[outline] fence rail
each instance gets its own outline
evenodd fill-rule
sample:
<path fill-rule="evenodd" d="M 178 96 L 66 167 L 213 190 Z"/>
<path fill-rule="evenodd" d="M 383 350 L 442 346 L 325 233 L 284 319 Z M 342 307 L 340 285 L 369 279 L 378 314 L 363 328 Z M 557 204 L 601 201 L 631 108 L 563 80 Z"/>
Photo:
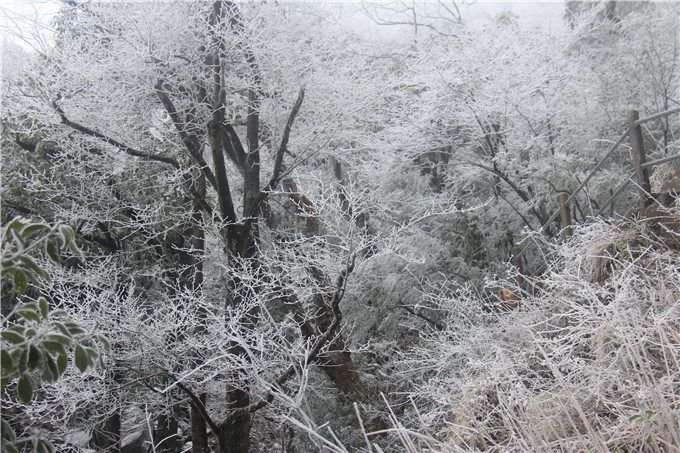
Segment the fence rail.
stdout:
<path fill-rule="evenodd" d="M 567 232 L 562 236 L 567 237 L 570 233 L 569 226 L 570 221 L 565 222 L 569 217 L 564 215 L 565 210 L 568 210 L 568 206 L 585 188 L 588 183 L 602 168 L 604 164 L 609 158 L 624 142 L 626 138 L 630 138 L 635 169 L 634 179 L 630 177 L 620 184 L 605 203 L 598 210 L 594 217 L 600 217 L 605 211 L 631 182 L 637 184 L 640 197 L 644 200 L 649 196 L 651 191 L 649 179 L 648 169 L 654 166 L 675 160 L 680 159 L 680 153 L 675 154 L 651 161 L 646 161 L 640 126 L 645 123 L 670 116 L 676 113 L 680 113 L 680 107 L 650 115 L 641 119 L 637 110 L 630 110 L 628 118 L 629 125 L 615 143 L 608 148 L 606 152 L 576 189 L 565 199 L 562 193 L 558 198 L 560 206 L 553 213 L 543 224 L 538 231 L 542 233 L 562 214 L 562 229 Z M 527 244 L 512 260 L 519 260 L 528 250 L 532 244 Z M 546 270 L 545 264 L 531 274 L 536 275 Z"/>

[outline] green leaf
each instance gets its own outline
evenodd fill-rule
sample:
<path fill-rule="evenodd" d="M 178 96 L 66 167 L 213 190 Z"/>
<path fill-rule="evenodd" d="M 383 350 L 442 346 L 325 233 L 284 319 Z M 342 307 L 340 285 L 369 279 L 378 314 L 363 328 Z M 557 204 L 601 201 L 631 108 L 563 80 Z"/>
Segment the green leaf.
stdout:
<path fill-rule="evenodd" d="M 2 349 L 0 352 L 1 364 L 1 368 L 4 375 L 10 374 L 14 372 L 14 361 L 10 353 L 6 349 Z"/>
<path fill-rule="evenodd" d="M 13 273 L 14 289 L 17 293 L 22 293 L 26 291 L 28 281 L 28 277 L 26 273 L 20 269 L 15 269 Z"/>
<path fill-rule="evenodd" d="M 61 234 L 65 245 L 74 255 L 78 256 L 82 256 L 82 253 L 78 247 L 75 241 L 75 235 L 71 227 L 64 225 L 59 225 L 59 231 Z"/>
<path fill-rule="evenodd" d="M 55 333 L 51 333 L 47 335 L 47 339 L 53 341 L 55 341 L 60 343 L 66 347 L 70 347 L 71 343 L 71 338 L 60 334 Z"/>
<path fill-rule="evenodd" d="M 38 305 L 39 307 L 40 313 L 43 319 L 47 319 L 49 312 L 49 304 L 47 300 L 43 297 L 40 297 L 38 301 Z"/>
<path fill-rule="evenodd" d="M 20 231 L 21 229 L 27 225 L 27 221 L 24 219 L 20 217 L 16 217 L 7 225 L 7 229 L 10 230 Z"/>
<path fill-rule="evenodd" d="M 2 444 L 2 448 L 3 452 L 8 453 L 18 453 L 18 451 L 16 447 L 13 444 L 4 442 Z"/>
<path fill-rule="evenodd" d="M 21 230 L 20 234 L 23 239 L 27 239 L 34 235 L 42 230 L 50 229 L 47 225 L 39 223 L 36 223 L 27 225 Z"/>
<path fill-rule="evenodd" d="M 99 356 L 99 355 L 95 349 L 88 347 L 84 347 L 88 355 L 89 361 L 89 366 L 93 366 L 97 360 Z"/>
<path fill-rule="evenodd" d="M 9 330 L 5 330 L 0 333 L 0 335 L 4 339 L 13 344 L 19 344 L 25 341 L 25 338 L 20 334 L 14 331 Z"/>
<path fill-rule="evenodd" d="M 57 265 L 61 263 L 61 257 L 59 253 L 59 249 L 55 242 L 51 240 L 48 240 L 45 245 L 45 251 L 48 258 L 51 262 Z"/>
<path fill-rule="evenodd" d="M 68 314 L 65 310 L 59 309 L 57 310 L 53 310 L 50 315 L 53 317 L 64 316 Z"/>
<path fill-rule="evenodd" d="M 66 368 L 68 363 L 68 359 L 66 354 L 59 354 L 56 361 L 59 373 L 59 375 L 63 374 Z"/>
<path fill-rule="evenodd" d="M 75 241 L 73 241 L 66 244 L 69 249 L 75 256 L 80 257 L 82 256 L 82 252 L 77 245 Z"/>
<path fill-rule="evenodd" d="M 25 336 L 27 330 L 25 326 L 21 325 L 16 325 L 9 327 L 5 330 L 8 331 L 15 332 L 23 336 Z"/>
<path fill-rule="evenodd" d="M 25 347 L 18 348 L 17 352 L 19 353 L 19 371 L 24 372 L 28 367 L 28 358 L 29 350 L 28 345 L 23 346 Z M 14 354 L 15 358 L 16 360 L 16 354 L 15 356 Z"/>
<path fill-rule="evenodd" d="M 12 260 L 3 259 L 1 264 L 0 277 L 5 278 L 3 277 L 12 276 L 13 279 L 14 272 L 16 271 L 16 268 L 13 268 L 14 264 Z"/>
<path fill-rule="evenodd" d="M 66 354 L 66 350 L 64 346 L 61 342 L 50 340 L 43 340 L 42 343 L 43 348 L 53 355 Z"/>
<path fill-rule="evenodd" d="M 19 256 L 19 259 L 26 268 L 30 269 L 34 273 L 41 278 L 46 281 L 50 281 L 49 273 L 37 264 L 34 259 L 25 255 L 21 255 L 23 256 Z"/>
<path fill-rule="evenodd" d="M 39 310 L 38 305 L 34 302 L 26 302 L 28 303 L 24 303 L 24 305 L 20 308 L 24 308 L 33 310 L 37 312 Z"/>
<path fill-rule="evenodd" d="M 42 370 L 41 377 L 43 382 L 52 383 L 56 381 L 56 377 L 48 366 L 46 366 L 42 368 Z"/>
<path fill-rule="evenodd" d="M 19 363 L 18 368 L 19 366 L 19 371 L 24 372 L 28 367 L 28 356 L 29 350 L 27 345 L 25 346 L 20 348 L 19 347 L 17 351 L 18 353 Z M 15 360 L 17 356 L 17 355 L 12 354 L 15 356 Z"/>
<path fill-rule="evenodd" d="M 48 240 L 45 245 L 45 251 L 47 256 L 49 260 L 55 264 L 60 264 L 61 260 L 58 247 L 53 240 Z"/>
<path fill-rule="evenodd" d="M 11 238 L 11 242 L 12 242 L 16 245 L 18 253 L 23 253 L 24 249 L 24 244 L 20 236 L 16 230 L 12 229 L 13 230 L 9 230 L 9 235 Z M 6 238 L 3 239 L 6 240 Z"/>
<path fill-rule="evenodd" d="M 42 439 L 37 439 L 34 445 L 34 449 L 35 453 L 51 453 L 53 452 L 53 448 L 51 444 L 47 441 Z"/>
<path fill-rule="evenodd" d="M 63 239 L 64 244 L 66 244 L 71 241 L 75 241 L 75 235 L 72 228 L 70 226 L 64 225 L 59 225 L 58 229 Z"/>
<path fill-rule="evenodd" d="M 71 335 L 75 335 L 79 334 L 84 333 L 87 331 L 81 327 L 76 323 L 70 322 L 65 322 L 64 325 L 68 330 Z"/>
<path fill-rule="evenodd" d="M 57 321 L 53 321 L 52 323 L 54 327 L 56 327 L 62 334 L 66 336 L 71 337 L 71 334 L 69 330 L 66 326 L 66 325 L 62 323 Z"/>
<path fill-rule="evenodd" d="M 55 382 L 60 376 L 59 370 L 57 365 L 54 359 L 49 354 L 45 354 L 45 364 L 46 362 L 45 370 L 49 370 L 50 378 L 46 377 L 44 373 L 43 376 L 49 382 Z"/>
<path fill-rule="evenodd" d="M 41 321 L 40 316 L 36 311 L 29 309 L 20 309 L 16 312 L 27 321 L 35 321 L 36 323 L 40 323 Z"/>
<path fill-rule="evenodd" d="M 10 424 L 3 418 L 2 418 L 0 423 L 1 431 L 0 436 L 4 439 L 8 440 L 12 442 L 16 441 L 16 435 Z"/>
<path fill-rule="evenodd" d="M 17 389 L 19 397 L 22 402 L 26 404 L 30 403 L 33 395 L 33 384 L 31 378 L 27 374 L 23 374 L 19 380 Z"/>
<path fill-rule="evenodd" d="M 43 354 L 41 350 L 34 344 L 30 344 L 29 346 L 28 365 L 31 369 L 35 369 L 39 368 L 42 363 L 43 358 Z"/>
<path fill-rule="evenodd" d="M 109 342 L 104 336 L 100 335 L 99 334 L 98 339 L 99 341 L 103 347 L 106 352 L 110 352 L 111 351 L 111 347 Z"/>
<path fill-rule="evenodd" d="M 79 371 L 83 372 L 87 369 L 89 362 L 89 357 L 87 352 L 84 347 L 78 344 L 75 348 L 74 354 L 75 364 Z"/>

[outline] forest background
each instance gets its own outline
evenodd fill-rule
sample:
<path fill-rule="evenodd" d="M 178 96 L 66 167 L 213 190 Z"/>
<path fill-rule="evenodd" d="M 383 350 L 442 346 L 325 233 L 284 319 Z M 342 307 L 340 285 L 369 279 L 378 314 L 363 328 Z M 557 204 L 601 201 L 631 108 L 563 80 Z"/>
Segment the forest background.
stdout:
<path fill-rule="evenodd" d="M 641 126 L 649 160 L 678 155 L 679 5 L 674 2 L 567 2 L 560 5 L 560 19 L 546 28 L 508 10 L 468 21 L 466 3 L 441 1 L 350 4 L 193 2 L 115 3 L 65 1 L 52 19 L 51 32 L 6 21 L 2 52 L 3 396 L 3 448 L 68 451 L 240 452 L 253 451 L 672 451 L 680 445 L 679 247 L 676 159 L 652 168 L 648 190 L 661 195 L 641 203 L 635 183 L 609 203 L 612 194 L 634 173 L 629 142 L 617 147 L 606 162 L 603 157 L 629 125 L 629 112 L 671 112 Z M 400 30 L 383 41 L 347 24 L 347 11 L 369 23 Z M 552 215 L 563 193 L 570 194 L 571 236 Z"/>

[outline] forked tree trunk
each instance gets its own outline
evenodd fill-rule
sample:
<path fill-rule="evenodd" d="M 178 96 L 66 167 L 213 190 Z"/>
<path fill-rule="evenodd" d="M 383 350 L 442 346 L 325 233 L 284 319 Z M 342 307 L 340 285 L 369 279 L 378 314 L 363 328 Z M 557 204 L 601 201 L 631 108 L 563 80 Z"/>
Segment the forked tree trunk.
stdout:
<path fill-rule="evenodd" d="M 356 402 L 367 402 L 367 391 L 361 380 L 350 354 L 346 348 L 346 343 L 337 325 L 332 334 L 333 339 L 329 345 L 328 352 L 321 354 L 317 357 L 316 362 L 327 375 L 339 390 Z M 315 215 L 313 204 L 304 194 L 300 193 L 295 181 L 287 177 L 283 182 L 283 187 L 296 207 L 298 231 L 309 238 L 318 235 L 320 230 L 319 220 Z M 316 316 L 314 320 L 317 332 L 325 332 L 331 325 L 334 317 L 328 300 L 332 295 L 334 289 L 330 289 L 329 293 L 315 295 L 314 300 L 316 311 Z M 319 285 L 323 287 L 332 288 L 330 280 L 319 268 L 314 267 L 309 270 Z"/>

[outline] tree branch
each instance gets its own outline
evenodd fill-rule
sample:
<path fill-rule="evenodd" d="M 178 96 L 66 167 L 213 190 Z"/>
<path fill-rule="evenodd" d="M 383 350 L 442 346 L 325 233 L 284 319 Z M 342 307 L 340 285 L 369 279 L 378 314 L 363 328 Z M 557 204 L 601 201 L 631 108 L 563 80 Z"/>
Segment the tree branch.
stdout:
<path fill-rule="evenodd" d="M 23 149 L 30 152 L 35 152 L 37 148 L 37 145 L 28 142 L 22 141 L 18 133 L 16 134 L 15 135 L 15 143 L 16 143 Z"/>
<path fill-rule="evenodd" d="M 301 88 L 296 101 L 289 115 L 275 160 L 273 172 L 270 180 L 263 190 L 260 191 L 256 199 L 254 200 L 252 212 L 257 212 L 261 203 L 265 201 L 271 192 L 279 183 L 284 173 L 283 157 L 287 149 L 287 146 L 294 121 L 298 114 L 304 98 L 304 88 Z M 248 229 L 254 218 L 247 218 L 244 224 L 245 228 Z"/>
<path fill-rule="evenodd" d="M 271 179 L 265 189 L 266 193 L 272 190 L 279 184 L 283 168 L 283 158 L 286 151 L 292 127 L 304 99 L 304 88 L 300 88 L 297 99 L 289 115 L 275 160 L 274 168 Z"/>
<path fill-rule="evenodd" d="M 215 188 L 217 192 L 221 213 L 229 223 L 235 224 L 237 220 L 236 214 L 231 196 L 230 188 L 228 178 L 226 172 L 226 166 L 223 154 L 223 144 L 222 139 L 227 137 L 220 133 L 220 124 L 213 121 L 208 125 L 209 131 L 208 136 L 209 136 L 215 170 Z"/>
<path fill-rule="evenodd" d="M 191 390 L 182 383 L 183 382 L 176 381 L 178 386 L 183 392 L 187 394 L 192 401 L 192 405 L 197 408 L 201 415 L 211 428 L 215 435 L 219 435 L 220 429 L 218 425 L 212 420 L 207 411 L 203 403 L 199 397 Z M 172 375 L 173 379 L 176 378 Z"/>
<path fill-rule="evenodd" d="M 246 160 L 246 154 L 244 149 L 233 125 L 229 124 L 225 124 L 223 130 L 226 140 L 224 141 L 232 146 L 225 146 L 225 151 L 230 159 L 236 164 L 241 171 L 243 171 Z"/>
<path fill-rule="evenodd" d="M 422 319 L 429 323 L 439 331 L 442 331 L 446 328 L 442 324 L 435 320 L 421 313 L 417 312 L 407 305 L 401 305 L 400 307 L 412 315 Z"/>
<path fill-rule="evenodd" d="M 97 138 L 116 147 L 129 155 L 147 160 L 168 164 L 177 169 L 179 169 L 180 165 L 175 159 L 168 157 L 155 154 L 149 154 L 123 144 L 103 134 L 78 123 L 72 121 L 68 119 L 64 112 L 55 100 L 52 104 L 54 108 L 60 116 L 63 124 L 70 127 L 75 130 L 89 136 Z"/>
<path fill-rule="evenodd" d="M 154 88 L 159 99 L 172 120 L 176 128 L 190 155 L 199 166 L 209 183 L 215 188 L 217 188 L 217 184 L 215 176 L 206 162 L 201 155 L 198 140 L 194 135 L 189 135 L 183 128 L 184 123 L 181 119 L 173 103 L 168 94 L 163 88 L 162 81 L 159 80 Z"/>
<path fill-rule="evenodd" d="M 511 181 L 507 175 L 497 169 L 487 167 L 485 165 L 473 162 L 465 162 L 461 165 L 469 165 L 477 167 L 487 171 L 495 175 L 505 182 L 509 186 L 510 186 L 513 190 L 520 198 L 524 202 L 528 204 L 530 199 L 528 195 L 521 189 L 515 184 Z M 546 218 L 533 207 L 529 209 L 533 215 L 538 219 L 541 225 L 545 224 Z"/>
<path fill-rule="evenodd" d="M 341 320 L 342 316 L 339 308 L 339 304 L 345 293 L 346 284 L 347 278 L 354 268 L 355 262 L 355 255 L 349 257 L 345 268 L 340 274 L 336 282 L 336 288 L 331 300 L 333 316 L 332 322 L 324 332 L 316 338 L 312 347 L 308 352 L 304 363 L 312 363 L 316 358 L 325 344 L 327 343 L 336 332 Z M 238 417 L 246 413 L 252 413 L 264 407 L 273 401 L 274 395 L 271 389 L 260 400 L 245 407 L 239 408 L 229 413 L 226 419 L 228 421 Z M 295 369 L 295 365 L 291 364 L 282 374 L 278 376 L 272 385 L 280 386 L 293 376 Z"/>

